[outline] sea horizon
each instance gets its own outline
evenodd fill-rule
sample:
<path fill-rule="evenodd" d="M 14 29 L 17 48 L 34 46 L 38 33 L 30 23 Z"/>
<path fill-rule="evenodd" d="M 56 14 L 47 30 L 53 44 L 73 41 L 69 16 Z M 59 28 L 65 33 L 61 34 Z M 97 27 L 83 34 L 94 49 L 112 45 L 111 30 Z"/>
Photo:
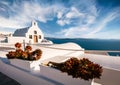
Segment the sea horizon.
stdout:
<path fill-rule="evenodd" d="M 48 38 L 53 39 L 85 39 L 96 40 L 94 39 L 99 40 L 120 40 L 120 39 L 115 38 L 117 39 L 113 38 L 83 38 L 71 37 L 47 37 L 45 36 L 46 39 L 50 39 Z"/>
<path fill-rule="evenodd" d="M 80 38 L 52 38 L 48 37 L 50 38 L 47 37 L 46 39 L 50 40 L 55 44 L 59 44 L 71 42 L 75 43 L 79 45 L 86 50 L 109 50 L 116 51 L 120 51 L 120 40 L 118 39 L 94 39 Z M 107 53 L 110 55 L 116 56 L 120 56 L 120 53 L 118 52 L 114 52 L 112 53 Z"/>

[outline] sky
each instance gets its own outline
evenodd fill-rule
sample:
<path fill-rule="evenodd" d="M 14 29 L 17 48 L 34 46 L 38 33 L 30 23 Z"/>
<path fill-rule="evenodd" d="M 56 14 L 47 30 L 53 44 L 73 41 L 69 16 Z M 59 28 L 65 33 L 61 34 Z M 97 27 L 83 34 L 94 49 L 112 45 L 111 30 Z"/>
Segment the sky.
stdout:
<path fill-rule="evenodd" d="M 108 39 L 120 39 L 120 0 L 0 0 L 0 31 L 3 32 L 13 32 L 17 29 L 23 28 L 31 26 L 31 22 L 32 20 L 36 20 L 37 21 L 40 28 L 43 32 L 46 37 L 65 38 L 89 38 Z"/>

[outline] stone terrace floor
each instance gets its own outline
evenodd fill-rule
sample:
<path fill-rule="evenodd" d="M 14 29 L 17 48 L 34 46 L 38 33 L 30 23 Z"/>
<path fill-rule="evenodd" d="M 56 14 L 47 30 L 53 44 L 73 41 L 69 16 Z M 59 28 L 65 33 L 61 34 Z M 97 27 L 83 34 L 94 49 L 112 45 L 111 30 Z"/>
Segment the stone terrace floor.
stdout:
<path fill-rule="evenodd" d="M 0 72 L 0 85 L 20 85 L 18 82 L 12 79 Z"/>

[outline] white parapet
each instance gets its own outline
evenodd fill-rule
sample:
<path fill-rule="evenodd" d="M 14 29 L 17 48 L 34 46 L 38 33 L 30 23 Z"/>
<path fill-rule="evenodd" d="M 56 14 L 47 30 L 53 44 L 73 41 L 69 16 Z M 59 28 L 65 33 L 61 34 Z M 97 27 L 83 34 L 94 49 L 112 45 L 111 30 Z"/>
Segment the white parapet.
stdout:
<path fill-rule="evenodd" d="M 35 46 L 35 44 L 33 49 L 35 49 L 40 48 L 42 51 L 42 55 L 40 60 L 44 60 L 52 58 L 61 56 L 64 57 L 68 57 L 69 56 L 74 57 L 78 57 L 83 54 L 84 54 L 84 49 L 77 44 L 75 43 L 64 43 L 62 44 L 45 45 L 39 45 Z"/>
<path fill-rule="evenodd" d="M 18 59 L 8 59 L 10 60 L 10 64 L 22 69 L 27 70 L 25 71 L 29 71 L 40 70 L 39 64 L 41 63 L 38 61 L 31 61 Z"/>
<path fill-rule="evenodd" d="M 0 60 L 0 72 L 1 72 L 13 79 L 17 81 L 22 85 L 91 85 L 91 81 L 86 81 L 78 78 L 78 79 L 73 78 L 70 76 L 69 76 L 65 73 L 60 72 L 60 71 L 50 67 L 40 66 L 41 70 L 40 68 L 40 72 L 35 73 L 33 72 L 27 72 L 21 69 L 20 69 L 8 64 L 6 64 Z"/>

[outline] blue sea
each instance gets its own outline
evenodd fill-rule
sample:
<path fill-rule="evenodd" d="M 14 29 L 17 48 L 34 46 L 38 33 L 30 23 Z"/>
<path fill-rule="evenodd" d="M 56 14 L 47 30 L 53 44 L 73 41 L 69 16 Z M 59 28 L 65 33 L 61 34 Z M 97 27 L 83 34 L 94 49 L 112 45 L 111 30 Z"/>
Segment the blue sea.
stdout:
<path fill-rule="evenodd" d="M 70 42 L 73 42 L 78 44 L 83 48 L 86 50 L 109 50 L 120 51 L 120 40 L 111 39 L 109 40 L 105 39 L 107 40 L 103 39 L 86 39 L 76 38 L 72 39 L 66 38 L 60 39 L 62 38 L 47 38 L 47 39 L 52 41 L 53 43 L 58 44 Z M 116 52 L 112 53 L 109 53 L 109 55 L 118 56 L 120 56 L 120 53 L 116 53 L 118 52 L 114 53 Z"/>

